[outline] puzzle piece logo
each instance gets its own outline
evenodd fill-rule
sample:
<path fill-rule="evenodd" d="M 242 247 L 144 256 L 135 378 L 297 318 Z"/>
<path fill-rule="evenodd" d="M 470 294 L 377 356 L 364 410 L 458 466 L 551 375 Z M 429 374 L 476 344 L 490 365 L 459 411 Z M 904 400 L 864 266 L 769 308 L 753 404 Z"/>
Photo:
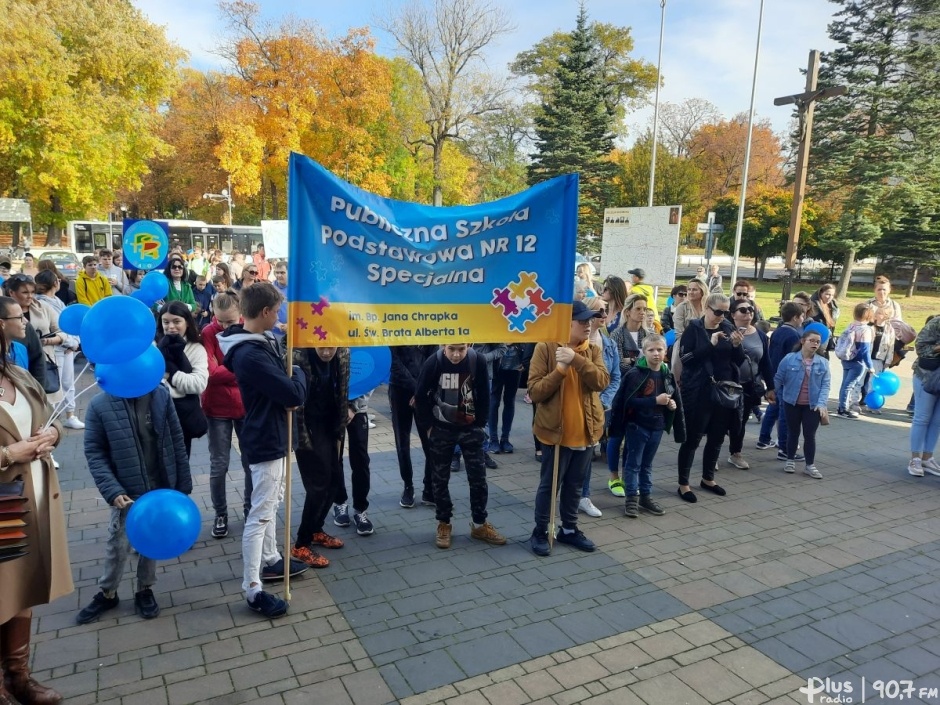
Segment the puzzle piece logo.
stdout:
<path fill-rule="evenodd" d="M 527 326 L 542 316 L 550 314 L 554 303 L 553 299 L 545 297 L 545 291 L 538 285 L 536 273 L 526 272 L 519 272 L 518 281 L 511 282 L 501 289 L 494 289 L 491 303 L 495 308 L 500 309 L 502 314 L 507 321 L 507 329 L 511 332 L 525 332 Z"/>

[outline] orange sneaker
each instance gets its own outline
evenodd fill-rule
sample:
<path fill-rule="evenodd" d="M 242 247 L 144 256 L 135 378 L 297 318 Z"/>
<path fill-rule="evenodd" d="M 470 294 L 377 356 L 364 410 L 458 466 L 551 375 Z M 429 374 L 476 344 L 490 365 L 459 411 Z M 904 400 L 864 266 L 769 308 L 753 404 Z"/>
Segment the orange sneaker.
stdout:
<path fill-rule="evenodd" d="M 291 550 L 291 557 L 315 568 L 324 568 L 329 566 L 329 560 L 306 546 L 301 548 L 293 547 Z"/>
<path fill-rule="evenodd" d="M 333 549 L 343 548 L 344 542 L 340 539 L 332 536 L 323 532 L 318 532 L 313 534 L 311 544 L 316 545 L 320 545 L 326 548 Z"/>

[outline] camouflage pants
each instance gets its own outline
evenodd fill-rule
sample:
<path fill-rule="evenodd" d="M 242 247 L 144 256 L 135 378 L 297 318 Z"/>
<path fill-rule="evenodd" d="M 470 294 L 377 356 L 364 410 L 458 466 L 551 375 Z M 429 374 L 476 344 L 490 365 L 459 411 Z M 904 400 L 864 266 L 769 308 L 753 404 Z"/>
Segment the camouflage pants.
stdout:
<path fill-rule="evenodd" d="M 455 447 L 459 445 L 463 453 L 470 495 L 470 504 L 473 521 L 479 524 L 485 522 L 487 515 L 488 488 L 486 480 L 486 471 L 484 463 L 483 446 L 485 435 L 483 428 L 473 427 L 458 429 L 448 429 L 433 427 L 430 433 L 429 443 L 433 468 L 432 485 L 436 508 L 437 521 L 450 522 L 453 512 L 453 506 L 449 492 L 450 466 L 454 453 Z"/>

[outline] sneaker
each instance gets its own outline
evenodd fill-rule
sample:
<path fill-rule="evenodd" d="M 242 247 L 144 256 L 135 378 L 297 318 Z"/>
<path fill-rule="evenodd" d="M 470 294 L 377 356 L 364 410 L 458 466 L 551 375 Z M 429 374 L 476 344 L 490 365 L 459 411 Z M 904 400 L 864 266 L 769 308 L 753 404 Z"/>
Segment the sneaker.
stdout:
<path fill-rule="evenodd" d="M 664 509 L 648 495 L 640 495 L 639 502 L 639 507 L 644 510 L 656 516 L 663 516 L 665 513 Z"/>
<path fill-rule="evenodd" d="M 438 522 L 437 533 L 435 543 L 438 548 L 445 549 L 449 549 L 451 545 L 452 525 L 447 522 Z"/>
<path fill-rule="evenodd" d="M 136 593 L 134 598 L 135 606 L 135 612 L 145 619 L 152 619 L 160 615 L 160 608 L 156 601 L 152 591 L 149 587 Z"/>
<path fill-rule="evenodd" d="M 613 496 L 618 497 L 625 497 L 624 483 L 619 478 L 614 480 L 609 480 L 608 483 L 609 490 Z"/>
<path fill-rule="evenodd" d="M 215 518 L 214 525 L 211 534 L 214 538 L 220 539 L 226 537 L 228 534 L 228 515 L 217 515 Z"/>
<path fill-rule="evenodd" d="M 763 414 L 763 410 L 759 407 L 755 407 L 751 410 L 756 419 L 758 423 L 762 422 Z"/>
<path fill-rule="evenodd" d="M 422 505 L 429 506 L 436 506 L 436 503 L 432 495 L 426 492 L 423 492 L 421 501 Z"/>
<path fill-rule="evenodd" d="M 345 503 L 341 505 L 334 505 L 333 512 L 334 517 L 333 521 L 335 525 L 343 528 L 350 526 L 350 519 L 348 511 L 348 507 Z"/>
<path fill-rule="evenodd" d="M 843 410 L 845 409 L 837 411 L 837 416 L 841 418 L 848 419 L 858 419 L 860 415 L 856 412 L 851 410 Z"/>
<path fill-rule="evenodd" d="M 505 537 L 500 534 L 487 520 L 482 525 L 478 526 L 471 524 L 470 538 L 482 541 L 492 545 L 505 545 L 507 541 Z"/>
<path fill-rule="evenodd" d="M 370 419 L 370 420 L 367 421 L 367 425 L 368 429 L 375 429 L 376 427 L 376 423 Z"/>
<path fill-rule="evenodd" d="M 579 502 L 578 511 L 582 512 L 591 517 L 598 518 L 602 516 L 602 512 L 595 506 L 589 497 L 583 497 Z"/>
<path fill-rule="evenodd" d="M 727 462 L 733 466 L 739 469 L 745 470 L 751 468 L 747 462 L 740 453 L 736 453 L 729 456 Z"/>
<path fill-rule="evenodd" d="M 461 471 L 461 456 L 458 455 L 454 455 L 450 465 L 450 469 L 451 473 L 455 473 Z"/>
<path fill-rule="evenodd" d="M 757 450 L 762 450 L 776 448 L 777 444 L 776 440 L 771 440 L 767 442 L 758 441 L 755 446 Z"/>
<path fill-rule="evenodd" d="M 268 618 L 277 618 L 286 614 L 288 610 L 288 603 L 283 600 L 263 591 L 259 591 L 253 600 L 247 600 L 250 609 L 263 615 Z"/>
<path fill-rule="evenodd" d="M 549 544 L 547 531 L 540 531 L 536 529 L 533 531 L 529 541 L 531 549 L 535 555 L 542 556 L 549 556 L 551 551 L 550 545 Z"/>
<path fill-rule="evenodd" d="M 493 459 L 489 453 L 484 452 L 484 464 L 487 469 L 494 469 L 498 467 L 498 463 Z"/>
<path fill-rule="evenodd" d="M 561 527 L 556 535 L 556 541 L 560 543 L 564 543 L 586 552 L 592 552 L 596 550 L 596 545 L 585 536 L 579 529 L 575 529 L 573 533 L 566 533 Z"/>
<path fill-rule="evenodd" d="M 504 454 L 512 454 L 514 451 L 514 447 L 507 438 L 506 440 L 501 440 L 499 444 L 500 452 Z"/>
<path fill-rule="evenodd" d="M 344 543 L 341 539 L 322 532 L 314 532 L 311 542 L 312 545 L 319 545 L 331 549 L 338 549 L 343 547 Z"/>
<path fill-rule="evenodd" d="M 791 474 L 795 472 L 795 461 L 789 460 L 785 463 L 784 470 L 785 473 L 791 473 Z"/>
<path fill-rule="evenodd" d="M 804 470 L 805 474 L 815 479 L 823 479 L 823 477 L 816 467 L 813 465 L 807 465 Z"/>
<path fill-rule="evenodd" d="M 77 430 L 81 430 L 85 428 L 85 424 L 79 420 L 77 416 L 72 415 L 67 417 L 62 423 L 65 428 Z"/>
<path fill-rule="evenodd" d="M 400 499 L 399 503 L 401 507 L 406 508 L 413 508 L 415 505 L 414 491 L 413 487 L 406 487 L 403 492 Z"/>
<path fill-rule="evenodd" d="M 624 513 L 625 517 L 632 518 L 638 518 L 639 514 L 639 497 L 634 495 L 626 498 Z"/>
<path fill-rule="evenodd" d="M 369 520 L 365 511 L 358 513 L 354 513 L 353 518 L 356 528 L 357 534 L 361 536 L 367 536 L 373 534 L 374 530 L 374 527 L 371 521 Z"/>
<path fill-rule="evenodd" d="M 324 568 L 329 566 L 330 562 L 328 559 L 309 547 L 305 546 L 297 548 L 296 546 L 291 548 L 291 557 L 294 559 L 314 568 Z"/>
<path fill-rule="evenodd" d="M 267 582 L 283 580 L 284 576 L 284 559 L 282 558 L 273 564 L 262 568 L 261 575 L 261 580 Z M 290 559 L 290 577 L 294 577 L 307 571 L 309 567 L 307 564 L 298 560 Z"/>
<path fill-rule="evenodd" d="M 483 447 L 484 453 L 498 454 L 501 452 L 499 445 L 496 441 L 490 440 L 485 442 Z"/>
<path fill-rule="evenodd" d="M 908 466 L 908 471 L 910 475 L 918 477 L 923 477 L 925 473 L 922 464 L 921 458 L 912 458 Z"/>
<path fill-rule="evenodd" d="M 787 453 L 783 450 L 779 450 L 777 454 L 777 459 L 784 462 L 788 460 Z M 794 456 L 794 461 L 803 461 L 805 458 L 804 454 L 800 453 L 798 448 Z"/>
<path fill-rule="evenodd" d="M 921 465 L 924 471 L 925 472 L 935 476 L 940 476 L 940 466 L 932 456 L 930 459 L 922 460 Z"/>
<path fill-rule="evenodd" d="M 113 598 L 107 598 L 104 593 L 99 591 L 93 598 L 91 603 L 80 611 L 75 619 L 78 624 L 86 624 L 98 620 L 103 613 L 118 606 L 120 600 L 116 593 Z"/>

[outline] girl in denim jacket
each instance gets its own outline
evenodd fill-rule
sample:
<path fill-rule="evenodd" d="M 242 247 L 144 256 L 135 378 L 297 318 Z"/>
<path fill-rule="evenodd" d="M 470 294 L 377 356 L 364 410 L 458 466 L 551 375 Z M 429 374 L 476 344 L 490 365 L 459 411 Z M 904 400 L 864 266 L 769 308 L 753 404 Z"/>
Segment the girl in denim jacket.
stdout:
<path fill-rule="evenodd" d="M 820 423 L 828 424 L 828 412 L 827 405 L 831 376 L 827 360 L 816 353 L 821 343 L 821 336 L 815 332 L 803 332 L 800 349 L 785 356 L 779 364 L 774 380 L 778 401 L 782 401 L 788 430 L 785 471 L 792 474 L 795 469 L 794 457 L 798 446 L 801 429 L 804 437 L 805 473 L 815 479 L 823 479 L 814 464 L 816 445 L 815 436 Z"/>

